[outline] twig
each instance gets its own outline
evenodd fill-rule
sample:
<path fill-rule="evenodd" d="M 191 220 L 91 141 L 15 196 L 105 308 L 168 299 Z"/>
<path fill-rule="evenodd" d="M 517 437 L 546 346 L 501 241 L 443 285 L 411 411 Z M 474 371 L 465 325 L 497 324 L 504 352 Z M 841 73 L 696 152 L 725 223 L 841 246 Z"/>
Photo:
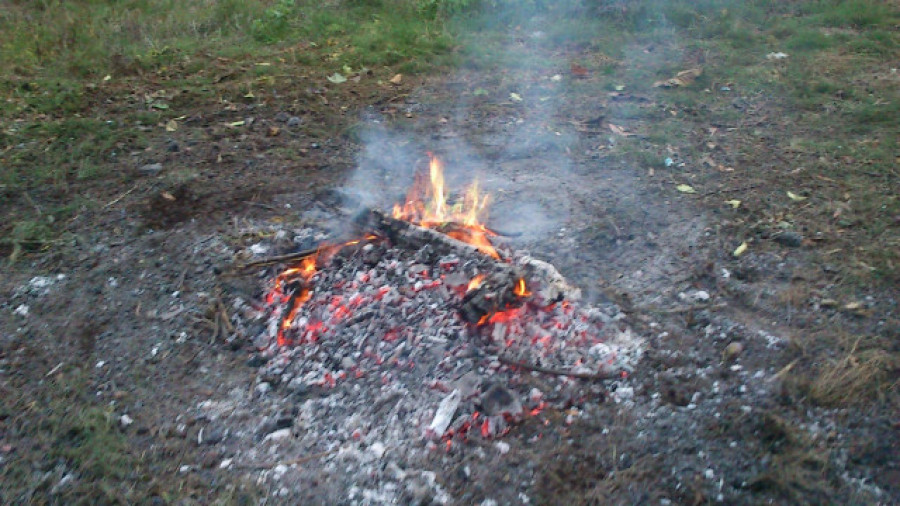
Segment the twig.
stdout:
<path fill-rule="evenodd" d="M 763 185 L 760 183 L 755 183 L 735 188 L 725 188 L 717 190 L 713 190 L 700 194 L 703 196 L 707 196 L 722 193 L 737 192 L 752 189 Z"/>
<path fill-rule="evenodd" d="M 47 373 L 45 377 L 47 377 L 51 376 L 61 368 L 66 363 L 64 362 L 60 362 Z"/>
<path fill-rule="evenodd" d="M 499 362 L 509 366 L 513 366 L 532 371 L 559 376 L 565 376 L 582 379 L 597 381 L 613 379 L 618 378 L 620 374 L 611 372 L 607 373 L 582 373 L 542 367 L 514 360 L 504 356 L 502 354 L 497 356 Z"/>
<path fill-rule="evenodd" d="M 125 197 L 133 192 L 138 187 L 137 183 L 128 190 L 103 206 L 103 209 L 106 209 L 114 205 L 120 201 Z"/>
<path fill-rule="evenodd" d="M 266 266 L 285 262 L 303 259 L 319 252 L 320 248 L 317 247 L 288 254 L 270 257 L 244 264 L 238 267 L 238 270 L 245 270 L 254 267 Z"/>
<path fill-rule="evenodd" d="M 657 314 L 676 314 L 707 309 L 711 309 L 712 310 L 727 307 L 727 304 L 723 303 L 717 304 L 705 304 L 693 306 L 687 306 L 671 308 L 664 308 L 666 309 L 648 307 L 635 309 L 639 311 L 644 311 Z"/>
<path fill-rule="evenodd" d="M 270 469 L 280 465 L 289 466 L 302 464 L 314 460 L 339 452 L 342 448 L 340 447 L 334 449 L 313 454 L 291 460 L 267 464 L 246 465 L 238 467 L 253 469 Z"/>

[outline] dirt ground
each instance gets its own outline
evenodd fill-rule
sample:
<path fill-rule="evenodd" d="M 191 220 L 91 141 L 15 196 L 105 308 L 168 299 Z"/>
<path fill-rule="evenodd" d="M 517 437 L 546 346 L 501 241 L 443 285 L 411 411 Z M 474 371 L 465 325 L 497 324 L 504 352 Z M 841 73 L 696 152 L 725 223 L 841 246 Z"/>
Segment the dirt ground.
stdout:
<path fill-rule="evenodd" d="M 835 281 L 812 241 L 761 237 L 740 257 L 732 254 L 746 237 L 721 188 L 741 188 L 732 175 L 687 154 L 689 145 L 714 143 L 716 156 L 750 172 L 782 163 L 778 152 L 759 144 L 750 157 L 744 147 L 757 141 L 759 128 L 772 137 L 787 135 L 791 125 L 778 121 L 780 102 L 772 97 L 712 94 L 703 106 L 711 111 L 741 109 L 731 122 L 715 127 L 667 102 L 666 89 L 643 95 L 592 88 L 591 77 L 571 76 L 567 63 L 556 70 L 493 74 L 476 71 L 389 86 L 364 82 L 300 90 L 263 104 L 194 105 L 177 132 L 152 132 L 150 147 L 121 161 L 131 186 L 92 186 L 86 192 L 105 205 L 80 212 L 67 225 L 76 241 L 45 253 L 32 253 L 2 272 L 0 283 L 0 390 L 6 400 L 0 416 L 0 463 L 5 481 L 28 484 L 0 489 L 2 503 L 75 503 L 103 477 L 104 501 L 163 503 L 355 503 L 338 484 L 293 482 L 290 469 L 272 474 L 279 463 L 314 471 L 334 457 L 270 453 L 261 469 L 240 461 L 260 444 L 259 427 L 281 414 L 292 428 L 290 396 L 264 406 L 253 399 L 258 380 L 250 337 L 228 333 L 216 316 L 236 301 L 259 299 L 268 278 L 234 273 L 232 266 L 253 256 L 248 247 L 263 242 L 279 253 L 298 247 L 277 242 L 275 232 L 306 226 L 337 232 L 357 190 L 371 189 L 370 182 L 401 191 L 406 184 L 393 169 L 430 149 L 444 157 L 447 166 L 477 171 L 494 198 L 489 225 L 511 233 L 506 243 L 553 263 L 596 304 L 616 305 L 648 343 L 643 360 L 619 391 L 585 401 L 578 417 L 552 411 L 512 429 L 504 453 L 490 445 L 434 454 L 429 470 L 446 495 L 411 488 L 400 493 L 401 503 L 504 504 L 890 504 L 900 502 L 900 445 L 896 391 L 878 402 L 823 407 L 805 399 L 810 387 L 796 371 L 813 370 L 804 358 L 816 355 L 815 333 L 826 327 L 854 335 L 873 334 L 897 341 L 896 288 L 862 293 L 859 311 L 831 307 L 814 294 Z M 682 115 L 680 140 L 659 147 L 659 160 L 650 167 L 618 154 L 617 146 L 672 110 Z M 697 193 L 677 192 L 684 167 L 695 167 Z M 208 406 L 233 406 L 228 416 L 210 417 Z M 573 52 L 560 60 L 592 57 Z M 139 167 L 160 163 L 160 172 Z"/>

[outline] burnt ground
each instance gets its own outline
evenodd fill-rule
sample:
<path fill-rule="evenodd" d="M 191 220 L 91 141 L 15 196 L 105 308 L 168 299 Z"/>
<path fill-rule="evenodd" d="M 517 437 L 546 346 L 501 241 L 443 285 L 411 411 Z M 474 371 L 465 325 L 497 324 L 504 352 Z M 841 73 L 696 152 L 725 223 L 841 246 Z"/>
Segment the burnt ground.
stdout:
<path fill-rule="evenodd" d="M 710 94 L 700 111 L 679 111 L 662 90 L 611 92 L 591 77 L 569 75 L 568 58 L 591 58 L 591 54 L 560 54 L 560 68 L 495 74 L 477 71 L 390 86 L 363 81 L 223 108 L 196 102 L 177 132 L 152 132 L 149 146 L 122 163 L 129 185 L 87 187 L 86 194 L 101 205 L 83 208 L 66 226 L 75 239 L 46 253 L 32 253 L 3 271 L 2 285 L 0 455 L 4 481 L 29 484 L 1 490 L 3 502 L 73 502 L 102 480 L 104 501 L 186 502 L 351 503 L 341 482 L 298 483 L 293 472 L 341 464 L 336 455 L 297 455 L 259 441 L 272 426 L 293 428 L 296 403 L 288 395 L 276 402 L 257 402 L 257 370 L 249 337 L 228 333 L 218 316 L 237 300 L 259 298 L 271 273 L 235 274 L 231 266 L 252 257 L 249 246 L 264 242 L 276 254 L 298 247 L 278 241 L 276 232 L 311 226 L 336 234 L 362 189 L 391 188 L 382 197 L 408 185 L 393 169 L 432 149 L 444 157 L 449 171 L 458 166 L 478 173 L 495 198 L 490 224 L 510 234 L 507 243 L 553 263 L 596 304 L 616 304 L 647 342 L 644 358 L 618 393 L 587 400 L 567 422 L 569 412 L 551 410 L 516 427 L 504 440 L 508 453 L 482 442 L 448 453 L 436 450 L 427 467 L 445 496 L 419 484 L 398 492 L 400 503 L 427 503 L 445 497 L 456 504 L 702 504 L 891 503 L 900 501 L 896 388 L 864 404 L 810 402 L 822 388 L 862 396 L 870 392 L 837 369 L 831 385 L 812 375 L 829 354 L 816 350 L 816 335 L 829 331 L 896 339 L 896 288 L 857 292 L 862 305 L 845 308 L 823 303 L 836 279 L 812 241 L 775 241 L 775 235 L 757 235 L 748 252 L 735 258 L 732 251 L 747 238 L 740 212 L 721 205 L 722 191 L 748 185 L 689 151 L 688 146 L 715 144 L 714 155 L 747 172 L 780 164 L 779 153 L 757 140 L 761 128 L 771 137 L 786 136 L 793 126 L 778 118 L 782 103 L 768 96 Z M 682 134 L 671 145 L 658 144 L 659 159 L 649 163 L 622 153 L 623 131 L 653 145 L 641 132 L 672 110 L 681 115 Z M 240 459 L 259 451 L 271 465 L 257 468 Z M 688 166 L 696 194 L 678 192 Z M 161 162 L 161 173 L 140 173 L 136 168 Z M 729 124 L 708 123 L 720 111 L 728 111 Z M 385 455 L 403 468 L 403 455 Z M 741 189 L 742 198 L 766 188 Z M 854 359 L 834 351 L 833 360 Z"/>

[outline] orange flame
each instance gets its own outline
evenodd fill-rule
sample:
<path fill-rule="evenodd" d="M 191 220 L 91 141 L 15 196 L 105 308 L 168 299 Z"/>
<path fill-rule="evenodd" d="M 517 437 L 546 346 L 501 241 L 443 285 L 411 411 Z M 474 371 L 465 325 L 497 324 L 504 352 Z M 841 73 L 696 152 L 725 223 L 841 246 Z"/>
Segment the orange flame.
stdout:
<path fill-rule="evenodd" d="M 477 181 L 472 184 L 465 193 L 461 202 L 449 204 L 445 188 L 442 162 L 430 153 L 430 157 L 428 181 L 420 171 L 416 173 L 413 184 L 409 191 L 403 204 L 394 204 L 393 217 L 411 222 L 426 228 L 445 228 L 447 235 L 461 241 L 471 244 L 484 253 L 499 260 L 499 255 L 487 237 L 496 235 L 482 224 L 490 196 L 480 194 Z"/>
<path fill-rule="evenodd" d="M 516 286 L 513 290 L 514 294 L 520 297 L 527 297 L 531 295 L 531 292 L 527 289 L 525 281 L 522 277 L 517 281 Z"/>
<path fill-rule="evenodd" d="M 474 290 L 481 286 L 485 278 L 485 274 L 478 274 L 469 282 L 467 288 L 467 292 Z"/>

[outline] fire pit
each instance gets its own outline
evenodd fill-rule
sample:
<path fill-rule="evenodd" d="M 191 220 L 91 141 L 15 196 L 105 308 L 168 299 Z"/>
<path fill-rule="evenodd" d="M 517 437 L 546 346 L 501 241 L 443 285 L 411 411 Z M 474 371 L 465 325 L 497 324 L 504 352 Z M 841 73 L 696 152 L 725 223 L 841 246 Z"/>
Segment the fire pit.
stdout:
<path fill-rule="evenodd" d="M 491 240 L 500 236 L 482 224 L 490 197 L 480 194 L 476 181 L 457 203 L 448 201 L 440 161 L 431 155 L 428 171 L 419 171 L 405 201 L 395 206 L 391 216 L 369 209 L 354 220 L 360 238 L 296 254 L 297 262 L 277 275 L 266 298 L 269 326 L 255 341 L 268 361 L 263 374 L 270 387 L 281 386 L 305 395 L 311 391 L 326 410 L 349 408 L 344 424 L 384 411 L 405 419 L 399 440 L 442 439 L 449 449 L 455 440 L 476 435 L 487 438 L 500 436 L 523 417 L 537 415 L 549 403 L 562 407 L 576 405 L 605 391 L 596 381 L 626 377 L 640 352 L 640 343 L 620 319 L 599 309 L 579 306 L 580 293 L 550 265 L 524 254 L 496 248 Z M 342 429 L 355 438 L 372 429 L 363 425 Z M 338 426 L 342 417 L 328 416 Z M 530 379 L 540 377 L 541 389 Z M 362 403 L 370 412 L 358 410 Z"/>
<path fill-rule="evenodd" d="M 263 360 L 256 392 L 264 397 L 274 389 L 296 398 L 299 404 L 292 433 L 305 453 L 316 455 L 342 454 L 355 444 L 367 446 L 379 460 L 385 452 L 398 452 L 410 463 L 435 451 L 464 451 L 468 439 L 499 439 L 528 417 L 539 417 L 545 409 L 567 410 L 571 422 L 581 404 L 603 400 L 609 393 L 607 382 L 622 383 L 640 356 L 642 341 L 630 331 L 621 314 L 580 304 L 580 293 L 550 264 L 494 244 L 503 238 L 483 224 L 488 201 L 474 183 L 458 202 L 451 202 L 445 193 L 439 160 L 431 156 L 428 173 L 419 173 L 409 194 L 390 214 L 368 209 L 354 220 L 357 237 L 275 259 L 290 265 L 272 278 L 261 315 L 269 323 L 254 339 Z"/>

